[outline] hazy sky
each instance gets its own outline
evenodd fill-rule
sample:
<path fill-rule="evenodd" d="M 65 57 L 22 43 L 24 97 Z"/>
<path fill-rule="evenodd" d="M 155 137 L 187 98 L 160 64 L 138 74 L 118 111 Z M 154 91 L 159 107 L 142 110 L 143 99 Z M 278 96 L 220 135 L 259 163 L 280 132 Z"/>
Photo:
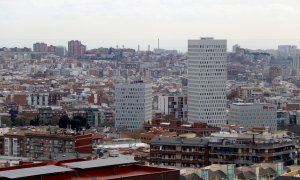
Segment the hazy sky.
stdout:
<path fill-rule="evenodd" d="M 32 47 L 33 43 L 39 41 L 49 44 L 66 46 L 68 40 L 75 39 L 81 40 L 89 48 L 115 46 L 115 45 L 136 48 L 139 43 L 142 49 L 146 49 L 149 43 L 152 48 L 157 46 L 157 38 L 160 37 L 160 48 L 173 48 L 185 51 L 187 46 L 187 39 L 196 39 L 203 36 L 213 36 L 217 38 L 228 39 L 228 46 L 238 43 L 243 47 L 257 49 L 276 48 L 278 44 L 295 44 L 300 46 L 300 0 L 295 0 L 0 0 L 0 46 L 27 46 Z"/>

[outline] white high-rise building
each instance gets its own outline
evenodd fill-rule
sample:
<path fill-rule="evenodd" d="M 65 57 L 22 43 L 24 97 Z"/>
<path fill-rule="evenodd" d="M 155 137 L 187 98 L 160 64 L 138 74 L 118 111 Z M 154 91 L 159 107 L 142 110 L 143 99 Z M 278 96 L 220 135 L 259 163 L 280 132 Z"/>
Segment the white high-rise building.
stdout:
<path fill-rule="evenodd" d="M 117 129 L 124 128 L 131 130 L 138 129 L 142 128 L 144 122 L 152 119 L 152 88 L 151 84 L 144 83 L 143 81 L 136 81 L 130 84 L 117 84 L 115 88 L 115 106 L 116 111 L 115 122 L 115 126 Z"/>
<path fill-rule="evenodd" d="M 188 121 L 192 122 L 201 121 L 214 126 L 221 126 L 226 124 L 226 93 L 227 67 L 227 40 L 216 40 L 212 38 L 202 38 L 198 40 L 188 40 Z"/>

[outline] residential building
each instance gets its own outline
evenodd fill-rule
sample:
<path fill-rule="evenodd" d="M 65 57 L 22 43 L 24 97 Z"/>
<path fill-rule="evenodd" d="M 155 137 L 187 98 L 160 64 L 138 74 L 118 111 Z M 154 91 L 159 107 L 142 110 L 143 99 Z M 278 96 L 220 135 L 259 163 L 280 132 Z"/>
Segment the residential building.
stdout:
<path fill-rule="evenodd" d="M 297 50 L 297 46 L 293 45 L 278 45 L 278 57 L 280 57 L 286 59 L 290 57 L 292 58 L 295 54 L 295 53 Z"/>
<path fill-rule="evenodd" d="M 261 162 L 270 163 L 283 162 L 287 165 L 295 164 L 297 160 L 296 155 L 296 142 L 288 135 L 286 131 L 279 131 L 269 132 L 268 128 L 256 128 L 249 131 L 243 131 L 238 128 L 236 129 L 230 126 L 217 133 L 212 133 L 209 139 L 209 160 L 212 164 L 216 163 L 221 164 L 235 164 L 238 166 L 247 165 L 251 165 L 257 163 L 263 163 Z"/>
<path fill-rule="evenodd" d="M 115 105 L 116 113 L 115 122 L 115 126 L 117 129 L 124 128 L 131 130 L 138 129 L 142 128 L 145 121 L 152 119 L 152 88 L 151 84 L 144 83 L 143 81 L 135 81 L 131 83 L 121 84 L 116 84 L 115 91 Z"/>
<path fill-rule="evenodd" d="M 202 38 L 199 40 L 189 40 L 188 43 L 188 121 L 193 122 L 201 121 L 210 125 L 217 126 L 219 127 L 226 124 L 226 96 L 225 92 L 226 90 L 227 68 L 226 70 L 227 62 L 227 40 L 216 40 L 212 38 Z"/>
<path fill-rule="evenodd" d="M 67 134 L 60 133 L 60 134 L 50 131 L 47 132 L 29 132 L 25 134 L 26 139 L 25 140 L 26 145 L 26 150 L 25 157 L 39 158 L 40 157 L 47 157 L 55 155 L 55 153 L 91 153 L 92 151 L 92 134 L 85 134 L 81 135 Z"/>
<path fill-rule="evenodd" d="M 81 45 L 81 41 L 76 40 L 72 40 L 68 42 L 68 54 L 69 56 L 77 58 L 83 55 L 84 55 L 84 54 L 86 51 L 86 46 L 82 44 Z"/>
<path fill-rule="evenodd" d="M 36 52 L 48 52 L 48 48 L 46 43 L 40 42 L 42 43 L 36 42 L 38 43 L 33 44 L 33 51 Z"/>
<path fill-rule="evenodd" d="M 47 47 L 47 51 L 53 53 L 57 52 L 56 51 L 56 46 L 51 45 Z"/>
<path fill-rule="evenodd" d="M 234 124 L 242 127 L 247 130 L 248 129 L 259 126 L 268 127 L 273 131 L 277 130 L 277 109 L 276 105 L 265 103 L 253 102 L 255 103 L 235 103 L 231 104 L 229 109 L 228 116 L 228 123 L 230 124 Z"/>
<path fill-rule="evenodd" d="M 48 106 L 49 104 L 49 93 L 33 93 L 29 94 L 27 98 L 28 104 L 30 106 Z"/>
<path fill-rule="evenodd" d="M 185 120 L 186 122 L 187 118 L 187 96 L 183 95 L 162 95 L 158 96 L 158 110 L 162 113 L 168 115 L 170 115 L 177 119 Z"/>
<path fill-rule="evenodd" d="M 92 153 L 92 133 L 82 134 L 76 134 L 71 131 L 66 132 L 62 129 L 54 129 L 48 130 L 41 128 L 34 129 L 30 128 L 13 128 L 8 132 L 3 135 L 4 144 L 3 147 L 3 155 L 8 156 L 21 157 L 42 158 L 52 159 L 54 154 L 61 153 Z"/>
<path fill-rule="evenodd" d="M 200 167 L 205 166 L 209 164 L 208 157 L 208 141 L 204 139 L 198 138 L 193 138 L 171 137 L 154 137 L 150 142 L 150 163 L 154 165 L 172 166 L 179 167 Z"/>

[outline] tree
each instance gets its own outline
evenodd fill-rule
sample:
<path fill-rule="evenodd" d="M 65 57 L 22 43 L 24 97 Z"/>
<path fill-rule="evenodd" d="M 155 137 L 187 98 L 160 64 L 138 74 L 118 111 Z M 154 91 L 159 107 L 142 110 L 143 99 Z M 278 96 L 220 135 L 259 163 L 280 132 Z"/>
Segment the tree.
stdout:
<path fill-rule="evenodd" d="M 1 117 L 1 124 L 7 126 L 5 127 L 10 127 L 11 126 L 11 122 L 10 118 L 6 117 Z"/>
<path fill-rule="evenodd" d="M 70 120 L 68 116 L 66 115 L 64 115 L 60 117 L 58 125 L 59 125 L 59 128 L 63 128 L 66 129 L 68 124 L 70 124 Z"/>
<path fill-rule="evenodd" d="M 10 120 L 11 118 L 11 126 L 16 126 L 16 119 L 18 112 L 18 110 L 12 109 L 9 111 L 9 113 L 11 117 Z"/>
<path fill-rule="evenodd" d="M 30 126 L 35 126 L 35 121 L 33 120 L 30 121 Z"/>
<path fill-rule="evenodd" d="M 72 129 L 74 129 L 78 131 L 82 130 L 82 127 L 86 127 L 86 129 L 90 128 L 90 127 L 87 122 L 87 119 L 85 117 L 79 116 L 74 116 L 74 117 L 71 121 L 71 125 Z"/>

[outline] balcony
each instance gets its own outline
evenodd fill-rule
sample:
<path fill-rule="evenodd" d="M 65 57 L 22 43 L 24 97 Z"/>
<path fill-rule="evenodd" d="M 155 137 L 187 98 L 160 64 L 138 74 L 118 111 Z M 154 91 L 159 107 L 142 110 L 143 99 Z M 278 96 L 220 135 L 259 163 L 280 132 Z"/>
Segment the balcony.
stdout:
<path fill-rule="evenodd" d="M 235 161 L 231 160 L 232 161 L 217 158 L 209 158 L 209 161 L 213 163 L 232 163 Z"/>
<path fill-rule="evenodd" d="M 151 160 L 162 160 L 162 157 L 152 157 L 154 156 L 150 157 Z"/>
<path fill-rule="evenodd" d="M 73 148 L 73 145 L 71 144 L 65 144 L 65 147 L 68 148 Z"/>
<path fill-rule="evenodd" d="M 33 146 L 43 146 L 43 142 L 31 142 L 30 145 Z"/>
<path fill-rule="evenodd" d="M 234 163 L 237 164 L 250 164 L 248 165 L 253 164 L 252 160 L 245 160 L 238 159 L 234 160 Z"/>
<path fill-rule="evenodd" d="M 205 154 L 205 151 L 183 151 L 180 153 L 184 154 L 195 155 L 201 155 Z"/>
<path fill-rule="evenodd" d="M 29 153 L 34 153 L 43 154 L 44 150 L 38 149 L 34 149 L 29 151 L 31 152 Z"/>
<path fill-rule="evenodd" d="M 52 146 L 56 148 L 61 148 L 62 146 L 62 144 L 53 144 Z"/>
<path fill-rule="evenodd" d="M 193 159 L 187 158 L 186 159 L 182 159 L 182 162 L 185 163 L 197 163 L 201 162 L 201 163 L 205 160 L 201 159 L 195 159 L 191 158 Z"/>
<path fill-rule="evenodd" d="M 295 149 L 290 149 L 288 150 L 276 152 L 266 152 L 258 153 L 260 152 L 256 153 L 256 156 L 261 157 L 269 157 L 281 155 L 285 154 L 289 154 L 296 151 Z"/>
<path fill-rule="evenodd" d="M 171 153 L 182 152 L 180 151 L 168 149 L 150 149 L 151 152 L 156 152 L 167 153 Z"/>
<path fill-rule="evenodd" d="M 280 147 L 291 146 L 295 145 L 295 144 L 292 140 L 292 142 L 272 143 L 259 143 L 251 144 L 253 143 L 245 144 L 236 144 L 228 143 L 224 144 L 220 142 L 210 142 L 209 145 L 211 147 L 228 147 L 241 148 L 245 148 L 262 149 L 272 149 Z"/>

